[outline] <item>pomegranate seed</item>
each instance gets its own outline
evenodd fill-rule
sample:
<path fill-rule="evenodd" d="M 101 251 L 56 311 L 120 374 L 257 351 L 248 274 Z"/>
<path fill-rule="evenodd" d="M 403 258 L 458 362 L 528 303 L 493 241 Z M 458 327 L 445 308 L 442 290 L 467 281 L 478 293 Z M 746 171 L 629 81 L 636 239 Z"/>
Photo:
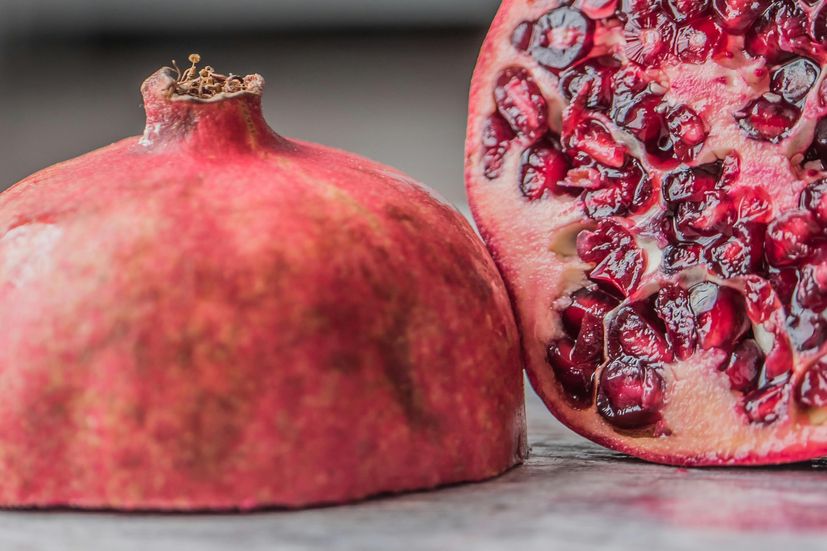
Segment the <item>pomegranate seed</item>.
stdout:
<path fill-rule="evenodd" d="M 590 110 L 605 111 L 611 107 L 612 99 L 612 93 L 611 80 L 619 65 L 615 58 L 604 56 L 575 66 L 562 73 L 560 79 L 560 86 L 563 96 L 570 102 L 580 97 L 583 105 Z"/>
<path fill-rule="evenodd" d="M 597 364 L 601 363 L 604 349 L 604 330 L 603 319 L 592 315 L 587 315 L 584 319 L 572 353 L 572 359 L 577 363 L 593 362 Z"/>
<path fill-rule="evenodd" d="M 733 229 L 733 235 L 729 237 L 722 237 L 707 248 L 705 257 L 709 265 L 717 275 L 726 278 L 747 275 L 761 270 L 763 263 L 764 233 L 764 227 L 756 224 L 737 224 Z"/>
<path fill-rule="evenodd" d="M 768 6 L 772 0 L 713 0 L 713 10 L 726 30 L 733 33 L 740 34 L 747 30 L 751 25 Z"/>
<path fill-rule="evenodd" d="M 761 367 L 763 363 L 764 356 L 762 351 L 755 341 L 750 338 L 741 342 L 734 350 L 728 362 L 724 367 L 725 372 L 729 378 L 731 389 L 744 393 L 752 391 L 756 388 Z"/>
<path fill-rule="evenodd" d="M 710 5 L 710 0 L 664 0 L 664 6 L 668 14 L 677 22 L 681 22 L 687 20 L 695 19 L 703 15 L 708 9 Z"/>
<path fill-rule="evenodd" d="M 749 138 L 777 143 L 788 135 L 789 131 L 799 120 L 801 111 L 777 95 L 773 94 L 766 94 L 752 101 L 741 111 L 733 115 Z"/>
<path fill-rule="evenodd" d="M 656 144 L 663 132 L 665 126 L 664 117 L 662 113 L 665 107 L 660 96 L 648 93 L 644 93 L 637 96 L 626 104 L 625 108 L 616 110 L 614 114 L 614 121 L 646 144 Z"/>
<path fill-rule="evenodd" d="M 653 197 L 653 188 L 650 178 L 637 159 L 627 157 L 624 166 L 620 168 L 613 168 L 600 165 L 593 165 L 597 172 L 600 189 L 587 192 L 584 196 L 584 212 L 593 219 L 600 219 L 616 215 L 625 215 L 631 212 L 639 212 L 645 210 L 649 205 Z"/>
<path fill-rule="evenodd" d="M 765 252 L 768 262 L 774 266 L 780 267 L 798 265 L 802 264 L 814 254 L 814 250 L 810 243 L 812 239 L 821 233 L 821 228 L 810 213 L 806 211 L 799 210 L 782 214 L 769 225 L 766 236 L 765 247 Z"/>
<path fill-rule="evenodd" d="M 702 262 L 703 247 L 699 244 L 693 243 L 679 243 L 670 246 L 665 250 L 662 263 L 663 269 L 666 273 L 676 273 L 696 266 Z"/>
<path fill-rule="evenodd" d="M 523 52 L 527 51 L 531 44 L 533 34 L 534 26 L 533 22 L 525 21 L 518 25 L 512 33 L 511 42 L 516 49 Z"/>
<path fill-rule="evenodd" d="M 778 297 L 770 282 L 757 275 L 749 275 L 743 278 L 745 289 L 745 296 L 747 307 L 747 316 L 755 323 L 763 323 L 769 320 L 772 313 L 778 309 L 781 305 Z"/>
<path fill-rule="evenodd" d="M 797 390 L 796 397 L 799 404 L 806 408 L 822 408 L 827 406 L 827 358 L 823 358 L 816 363 L 805 373 Z"/>
<path fill-rule="evenodd" d="M 667 204 L 673 204 L 685 201 L 699 202 L 705 198 L 706 193 L 713 191 L 717 185 L 715 175 L 705 170 L 694 168 L 684 168 L 668 174 L 662 179 L 662 194 Z"/>
<path fill-rule="evenodd" d="M 745 45 L 747 52 L 756 57 L 764 57 L 768 64 L 775 64 L 790 58 L 793 52 L 809 50 L 810 41 L 807 31 L 807 15 L 791 0 L 776 0 L 770 4 L 768 8 L 746 34 Z"/>
<path fill-rule="evenodd" d="M 505 70 L 500 76 L 495 87 L 495 100 L 500 113 L 518 135 L 532 142 L 540 138 L 547 130 L 547 103 L 539 88 L 526 69 L 513 67 Z"/>
<path fill-rule="evenodd" d="M 786 306 L 790 306 L 798 281 L 798 271 L 795 269 L 787 269 L 775 270 L 770 271 L 769 277 L 770 283 L 777 294 L 782 304 Z"/>
<path fill-rule="evenodd" d="M 740 176 L 741 168 L 741 161 L 740 156 L 737 152 L 733 151 L 726 156 L 722 162 L 720 180 L 720 187 L 726 188 L 734 184 Z"/>
<path fill-rule="evenodd" d="M 620 303 L 617 299 L 595 288 L 590 289 L 586 288 L 582 288 L 574 293 L 571 297 L 573 303 L 562 312 L 562 319 L 564 327 L 569 335 L 575 336 L 579 334 L 582 326 L 583 320 L 586 316 L 593 316 L 601 320 L 605 317 L 607 313 L 614 309 Z"/>
<path fill-rule="evenodd" d="M 610 17 L 614 14 L 617 9 L 617 0 L 576 0 L 574 6 L 582 11 L 587 16 L 592 19 L 602 19 Z"/>
<path fill-rule="evenodd" d="M 725 193 L 719 191 L 705 192 L 703 201 L 693 202 L 684 202 L 679 204 L 675 216 L 676 226 L 685 235 L 714 235 L 732 227 L 735 217 L 734 207 Z"/>
<path fill-rule="evenodd" d="M 746 187 L 736 191 L 734 201 L 736 206 L 737 218 L 740 222 L 766 223 L 770 221 L 773 215 L 773 211 L 770 197 L 764 189 L 759 187 L 750 188 Z"/>
<path fill-rule="evenodd" d="M 549 346 L 547 357 L 547 361 L 551 367 L 557 380 L 571 401 L 581 407 L 586 407 L 592 402 L 593 396 L 595 366 L 588 364 L 576 364 L 571 357 L 573 343 L 568 339 L 562 339 Z"/>
<path fill-rule="evenodd" d="M 604 286 L 610 290 L 618 292 L 622 296 L 627 297 L 637 290 L 645 270 L 645 260 L 642 250 L 635 248 L 627 248 L 613 251 L 590 272 L 589 277 L 593 281 Z"/>
<path fill-rule="evenodd" d="M 779 95 L 791 104 L 800 105 L 816 82 L 820 74 L 820 67 L 811 60 L 804 58 L 798 58 L 778 68 L 772 73 L 770 91 Z"/>
<path fill-rule="evenodd" d="M 604 368 L 601 374 L 597 400 L 598 411 L 611 425 L 623 429 L 639 429 L 656 423 L 660 418 L 660 410 L 663 404 L 663 379 L 655 369 L 633 358 L 621 357 L 613 360 Z"/>
<path fill-rule="evenodd" d="M 805 309 L 797 313 L 792 315 L 787 318 L 787 326 L 791 340 L 795 346 L 800 351 L 804 351 L 813 350 L 820 347 L 827 339 L 827 323 L 820 313 Z"/>
<path fill-rule="evenodd" d="M 489 179 L 496 179 L 501 175 L 505 156 L 515 135 L 508 123 L 499 113 L 496 113 L 488 118 L 483 131 L 482 142 L 484 150 L 483 159 L 484 175 Z"/>
<path fill-rule="evenodd" d="M 622 190 L 617 186 L 612 185 L 596 190 L 586 192 L 583 196 L 583 209 L 585 214 L 590 218 L 597 220 L 613 216 L 621 216 L 628 213 L 628 205 Z"/>
<path fill-rule="evenodd" d="M 792 373 L 793 363 L 793 351 L 789 340 L 784 329 L 775 327 L 770 327 L 770 331 L 774 337 L 772 347 L 766 358 L 763 371 L 759 380 L 759 387 L 763 388 L 777 384 L 783 384 L 789 381 Z"/>
<path fill-rule="evenodd" d="M 820 119 L 816 126 L 813 141 L 811 145 L 805 153 L 805 161 L 821 160 L 823 168 L 827 168 L 827 117 Z"/>
<path fill-rule="evenodd" d="M 523 195 L 532 201 L 542 198 L 546 192 L 559 192 L 558 183 L 564 179 L 570 167 L 568 160 L 559 149 L 559 146 L 550 139 L 548 137 L 524 152 L 521 164 L 520 189 Z"/>
<path fill-rule="evenodd" d="M 560 70 L 569 67 L 576 61 L 587 55 L 592 48 L 594 32 L 594 22 L 585 16 L 578 10 L 569 7 L 563 6 L 549 12 L 538 20 L 535 25 L 530 53 L 544 67 L 554 70 Z"/>
<path fill-rule="evenodd" d="M 635 16 L 651 14 L 662 9 L 661 2 L 660 0 L 622 0 L 621 5 L 621 10 L 625 16 Z"/>
<path fill-rule="evenodd" d="M 827 43 L 827 4 L 823 4 L 817 13 L 813 17 L 813 37 L 819 44 L 823 44 Z"/>
<path fill-rule="evenodd" d="M 667 125 L 670 133 L 675 156 L 678 160 L 685 161 L 693 160 L 699 152 L 708 134 L 703 122 L 699 115 L 692 109 L 686 106 L 681 106 L 670 111 L 666 118 Z"/>
<path fill-rule="evenodd" d="M 785 385 L 780 385 L 765 389 L 757 390 L 746 395 L 744 406 L 745 412 L 749 420 L 754 423 L 770 424 L 785 416 L 785 411 L 788 406 L 789 400 L 789 388 Z"/>
<path fill-rule="evenodd" d="M 799 305 L 815 312 L 823 312 L 827 307 L 827 274 L 827 265 L 823 264 L 816 266 L 806 266 L 801 269 L 799 280 L 796 290 L 796 300 Z"/>
<path fill-rule="evenodd" d="M 600 222 L 595 231 L 583 231 L 578 234 L 576 246 L 579 257 L 585 262 L 598 263 L 602 261 L 613 251 L 634 247 L 634 240 L 631 233 L 621 225 L 611 220 L 605 220 Z"/>
<path fill-rule="evenodd" d="M 689 292 L 677 285 L 671 285 L 661 289 L 658 293 L 655 303 L 655 311 L 666 327 L 666 338 L 679 360 L 687 360 L 695 351 L 697 336 L 695 319 L 689 303 Z"/>
<path fill-rule="evenodd" d="M 680 60 L 687 63 L 703 63 L 720 47 L 723 36 L 722 30 L 712 19 L 701 19 L 686 24 L 679 29 L 675 43 L 675 50 Z"/>
<path fill-rule="evenodd" d="M 563 143 L 566 151 L 571 155 L 579 153 L 605 166 L 619 168 L 625 164 L 626 158 L 626 147 L 618 143 L 603 123 L 593 119 L 588 119 L 581 121 L 571 120 L 569 126 L 564 130 Z"/>
<path fill-rule="evenodd" d="M 608 351 L 611 358 L 619 357 L 624 355 L 650 362 L 671 362 L 673 358 L 673 353 L 660 327 L 656 327 L 654 315 L 647 315 L 647 305 L 636 302 L 636 304 L 624 306 L 612 319 L 609 325 L 608 336 Z"/>
<path fill-rule="evenodd" d="M 809 210 L 821 224 L 827 224 L 827 178 L 810 183 L 804 190 L 801 197 L 801 207 Z"/>
<path fill-rule="evenodd" d="M 690 301 L 691 307 L 696 316 L 699 340 L 699 344 L 703 349 L 732 347 L 737 341 L 749 328 L 749 323 L 745 315 L 745 306 L 743 298 L 734 290 L 726 287 L 722 287 L 710 282 L 702 282 L 690 288 Z"/>
<path fill-rule="evenodd" d="M 630 60 L 644 66 L 655 66 L 668 60 L 674 48 L 676 30 L 673 22 L 661 14 L 652 14 L 650 15 L 639 15 L 629 18 L 625 26 L 624 34 L 625 40 L 625 53 Z"/>

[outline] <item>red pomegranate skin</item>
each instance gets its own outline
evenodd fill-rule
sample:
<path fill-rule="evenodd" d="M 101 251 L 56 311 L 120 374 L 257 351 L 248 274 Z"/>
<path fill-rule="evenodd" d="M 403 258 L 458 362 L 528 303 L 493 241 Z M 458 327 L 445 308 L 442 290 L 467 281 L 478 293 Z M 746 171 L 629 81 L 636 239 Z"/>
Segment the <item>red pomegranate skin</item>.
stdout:
<path fill-rule="evenodd" d="M 0 382 L 5 394 L 0 406 L 0 505 L 12 507 L 69 507 L 138 510 L 239 510 L 341 503 L 371 496 L 490 478 L 521 462 L 527 453 L 519 340 L 507 294 L 493 262 L 465 220 L 415 182 L 391 168 L 337 150 L 282 138 L 265 125 L 259 101 L 264 82 L 257 75 L 247 76 L 248 90 L 205 100 L 175 94 L 175 71 L 163 68 L 142 85 L 148 123 L 143 137 L 132 137 L 32 175 L 0 195 Z"/>
<path fill-rule="evenodd" d="M 523 340 L 528 377 L 550 411 L 570 429 L 606 447 L 653 462 L 685 466 L 765 465 L 800 461 L 827 456 L 827 416 L 819 361 L 826 355 L 823 273 L 827 260 L 827 230 L 819 217 L 819 234 L 807 235 L 812 222 L 789 223 L 791 215 L 812 220 L 803 209 L 821 213 L 821 179 L 827 177 L 825 66 L 827 55 L 823 41 L 809 38 L 804 45 L 784 38 L 775 60 L 752 43 L 747 56 L 743 46 L 753 33 L 765 32 L 750 23 L 767 9 L 765 18 L 781 9 L 780 30 L 799 22 L 798 11 L 817 24 L 827 7 L 823 2 L 753 2 L 749 29 L 731 32 L 717 44 L 719 20 L 707 3 L 610 1 L 607 13 L 589 14 L 590 2 L 553 0 L 503 0 L 482 48 L 471 85 L 466 164 L 466 186 L 475 220 L 510 290 Z M 610 333 L 614 311 L 602 319 L 606 341 L 591 339 L 601 363 L 588 382 L 582 364 L 598 360 L 575 358 L 581 327 L 566 327 L 565 311 L 579 290 L 612 291 L 594 276 L 600 260 L 586 261 L 598 244 L 572 239 L 606 221 L 638 222 L 670 208 L 663 195 L 663 179 L 687 166 L 702 169 L 709 163 L 721 165 L 717 185 L 725 187 L 740 220 L 769 225 L 768 237 L 796 235 L 773 250 L 769 237 L 746 255 L 763 266 L 739 266 L 738 247 L 705 250 L 720 265 L 702 277 L 737 289 L 745 300 L 749 295 L 749 276 L 765 284 L 769 266 L 782 274 L 752 298 L 761 298 L 764 319 L 751 319 L 746 331 L 721 313 L 712 317 L 713 338 L 701 341 L 701 326 L 693 327 L 686 343 L 669 342 L 665 354 L 642 328 L 618 338 Z M 613 169 L 616 157 L 624 154 L 644 163 L 654 185 L 623 213 L 588 212 L 589 172 L 582 168 L 569 170 L 567 182 L 553 177 L 531 195 L 524 188 L 526 151 L 539 143 L 555 152 L 584 152 L 580 158 Z M 664 12 L 669 5 L 707 10 L 705 16 L 688 22 L 708 32 L 703 56 L 684 59 L 670 50 L 652 62 L 633 47 L 640 34 L 632 24 L 649 22 L 667 42 L 672 27 L 686 32 L 687 24 Z M 628 367 L 624 392 L 617 391 L 612 404 L 600 392 L 616 379 L 601 377 L 618 341 L 624 338 L 636 345 L 637 360 L 654 367 L 664 378 L 656 384 Z M 627 297 L 615 295 L 615 310 L 633 303 L 653 309 L 647 300 L 676 280 L 689 287 L 699 272 L 662 274 L 656 245 L 641 282 L 627 285 Z M 663 96 L 671 109 L 660 114 L 684 119 L 678 128 L 683 150 L 661 152 L 644 148 L 654 125 L 646 98 Z M 739 391 L 724 370 L 735 357 L 727 347 L 745 341 L 763 343 L 762 375 L 746 382 L 757 390 Z M 768 103 L 784 107 L 775 118 L 747 120 L 740 112 L 767 92 L 772 77 L 785 86 Z M 557 67 L 546 43 L 554 40 L 586 44 L 584 54 Z M 611 140 L 594 132 L 581 140 L 578 114 L 611 127 Z M 704 127 L 680 110 L 683 103 L 703 107 Z M 630 101 L 622 95 L 635 96 L 639 111 L 628 111 L 626 121 L 613 109 Z M 528 132 L 508 125 L 509 119 L 547 122 Z M 734 224 L 710 208 L 705 214 L 735 236 Z M 503 86 L 501 78 L 524 71 L 523 89 Z M 789 300 L 814 318 L 786 317 Z M 793 263 L 803 284 L 784 280 L 786 265 Z M 637 52 L 639 75 L 620 71 Z M 497 101 L 502 87 L 522 100 Z M 634 77 L 643 77 L 649 89 L 634 89 Z M 679 344 L 692 355 L 672 357 Z M 815 67 L 816 77 L 801 70 L 802 63 Z M 548 20 L 569 27 L 548 31 Z M 744 318 L 749 310 L 739 302 L 735 310 Z M 777 76 L 792 62 L 800 69 Z M 792 122 L 783 117 L 789 110 L 801 117 Z M 651 235 L 657 235 L 658 218 L 652 217 Z M 626 245 L 614 243 L 611 251 L 623 253 Z M 807 270 L 818 274 L 805 286 Z M 641 11 L 636 17 L 622 15 L 632 9 Z M 749 379 L 749 369 L 742 366 L 740 376 Z M 620 204 L 609 194 L 597 198 Z M 657 328 L 663 340 L 668 337 L 665 327 Z M 488 136 L 501 127 L 496 141 Z M 747 271 L 729 275 L 724 269 Z M 567 75 L 578 69 L 577 81 Z"/>

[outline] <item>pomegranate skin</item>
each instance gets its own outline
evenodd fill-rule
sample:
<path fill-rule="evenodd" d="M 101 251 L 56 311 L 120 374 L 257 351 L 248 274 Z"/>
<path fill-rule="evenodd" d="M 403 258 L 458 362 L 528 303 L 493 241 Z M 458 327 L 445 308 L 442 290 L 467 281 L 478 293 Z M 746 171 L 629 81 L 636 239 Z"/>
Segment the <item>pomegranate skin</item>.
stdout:
<path fill-rule="evenodd" d="M 602 319 L 607 342 L 595 338 L 593 319 L 588 332 L 572 325 L 565 312 L 579 292 L 596 289 L 609 292 L 623 305 L 641 305 L 657 327 L 664 325 L 647 301 L 676 281 L 687 288 L 705 278 L 738 290 L 742 298 L 750 295 L 750 276 L 762 283 L 778 268 L 765 262 L 762 240 L 738 242 L 740 224 L 767 225 L 788 211 L 808 210 L 818 214 L 820 181 L 827 176 L 822 135 L 827 113 L 823 90 L 827 57 L 823 43 L 783 45 L 790 57 L 775 61 L 738 51 L 744 34 L 728 33 L 725 41 L 718 42 L 718 21 L 712 11 L 690 22 L 709 35 L 702 56 L 683 59 L 673 43 L 659 60 L 634 62 L 628 40 L 640 33 L 622 31 L 647 20 L 645 9 L 654 7 L 661 39 L 668 40 L 673 24 L 661 7 L 667 2 L 611 2 L 611 13 L 594 15 L 595 34 L 584 38 L 592 50 L 563 69 L 545 66 L 535 43 L 546 35 L 577 38 L 578 33 L 560 31 L 534 36 L 551 15 L 576 8 L 587 15 L 587 2 L 504 0 L 482 47 L 471 86 L 466 155 L 466 183 L 472 213 L 511 293 L 522 336 L 528 378 L 553 415 L 574 431 L 606 447 L 655 462 L 683 466 L 758 465 L 794 462 L 827 456 L 827 408 L 808 406 L 795 392 L 820 393 L 803 382 L 818 379 L 813 366 L 827 354 L 823 282 L 798 285 L 793 304 L 767 284 L 771 297 L 754 290 L 754 297 L 766 299 L 766 319 L 751 319 L 747 331 L 733 321 L 730 333 L 721 328 L 715 350 L 705 350 L 695 327 L 685 337 L 693 357 L 645 358 L 641 351 L 657 350 L 641 329 L 636 337 L 638 359 L 662 373 L 663 399 L 657 403 L 662 418 L 630 428 L 598 410 L 604 369 L 618 345 L 608 337 L 614 311 Z M 665 180 L 688 166 L 700 171 L 695 192 L 705 196 L 702 170 L 711 164 L 721 171 L 711 183 L 726 189 L 723 196 L 737 205 L 737 224 L 710 200 L 708 233 L 685 240 L 710 243 L 702 262 L 719 264 L 701 276 L 696 261 L 683 273 L 661 271 L 670 252 L 672 225 L 659 235 L 658 216 L 687 198 L 667 198 Z M 788 88 L 810 90 L 791 107 L 801 116 L 782 132 L 757 137 L 739 124 L 740 110 L 767 92 L 773 71 L 805 62 L 819 66 L 815 82 L 802 72 L 790 76 Z M 574 238 L 616 220 L 644 235 L 648 242 L 634 250 L 647 255 L 644 273 L 640 284 L 610 285 L 601 259 L 585 259 L 600 243 Z M 525 96 L 521 109 L 526 118 L 548 120 L 545 128 L 522 134 L 513 126 L 494 150 L 484 139 L 486 127 L 506 122 L 503 103 L 497 101 L 501 75 L 521 73 L 536 92 Z M 536 143 L 555 143 L 554 151 L 574 163 L 566 178 L 544 181 L 539 194 L 524 193 L 523 157 Z M 765 366 L 756 391 L 737 391 L 724 371 L 734 346 L 745 340 L 761 342 Z M 633 185 L 628 197 L 606 193 L 618 189 L 597 179 L 615 170 L 615 155 L 626 154 L 626 168 L 642 162 L 653 186 L 645 194 Z M 821 272 L 827 259 L 827 231 L 823 223 L 810 251 L 805 230 L 794 244 L 810 255 L 795 270 Z M 672 149 L 646 148 L 659 142 L 645 132 L 665 113 L 685 116 L 672 137 Z M 594 372 L 587 406 L 571 388 L 570 378 L 588 371 Z M 599 345 L 599 359 L 559 355 L 561 343 L 571 351 Z M 606 141 L 599 132 L 580 140 L 585 121 L 595 121 L 611 130 Z M 817 310 L 818 317 L 797 319 L 794 308 Z M 485 172 L 487 159 L 497 153 L 497 172 Z M 787 268 L 773 284 L 783 296 Z M 801 0 L 795 4 L 808 14 L 814 10 Z M 640 4 L 638 16 L 620 13 Z M 668 110 L 650 109 L 653 97 Z M 613 244 L 611 253 L 624 252 L 625 245 Z M 619 398 L 647 400 L 625 392 Z M 661 123 L 661 132 L 672 131 L 670 124 Z M 802 295 L 816 305 L 803 307 Z M 741 262 L 741 250 L 754 263 Z M 662 338 L 668 338 L 666 327 L 658 327 Z M 646 407 L 626 403 L 629 411 Z M 650 87 L 637 88 L 638 77 Z M 608 214 L 595 207 L 613 206 Z M 676 25 L 685 33 L 687 23 Z"/>
<path fill-rule="evenodd" d="M 527 453 L 519 339 L 505 288 L 493 262 L 463 217 L 394 169 L 333 149 L 285 139 L 266 127 L 259 105 L 263 82 L 256 74 L 245 79 L 246 90 L 203 99 L 176 94 L 176 72 L 165 68 L 148 79 L 142 88 L 147 114 L 147 132 L 31 175 L 0 195 L 0 380 L 6 394 L 0 405 L 0 505 L 8 507 L 68 507 L 137 510 L 239 510 L 341 503 L 372 496 L 490 478 L 521 462 Z"/>

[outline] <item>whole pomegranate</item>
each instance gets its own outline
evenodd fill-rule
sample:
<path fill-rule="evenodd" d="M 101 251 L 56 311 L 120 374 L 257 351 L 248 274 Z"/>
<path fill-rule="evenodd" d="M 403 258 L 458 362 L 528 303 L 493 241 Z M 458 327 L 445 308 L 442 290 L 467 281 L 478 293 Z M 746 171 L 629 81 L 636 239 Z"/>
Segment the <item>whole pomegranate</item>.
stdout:
<path fill-rule="evenodd" d="M 241 78 L 193 68 L 182 73 L 163 68 L 142 85 L 148 124 L 143 138 L 131 138 L 35 174 L 0 195 L 0 425 L 0 505 L 195 510 L 338 503 L 380 493 L 419 489 L 494 476 L 521 461 L 526 452 L 519 339 L 508 297 L 494 263 L 462 217 L 398 171 L 343 152 L 282 138 L 267 127 L 259 105 L 264 81 L 257 74 Z"/>
<path fill-rule="evenodd" d="M 784 0 L 577 0 L 573 2 L 505 0 L 482 50 L 472 87 L 466 163 L 467 186 L 473 212 L 514 296 L 531 380 L 551 411 L 572 429 L 601 444 L 656 462 L 692 465 L 763 464 L 802 460 L 827 454 L 827 134 L 827 3 Z"/>

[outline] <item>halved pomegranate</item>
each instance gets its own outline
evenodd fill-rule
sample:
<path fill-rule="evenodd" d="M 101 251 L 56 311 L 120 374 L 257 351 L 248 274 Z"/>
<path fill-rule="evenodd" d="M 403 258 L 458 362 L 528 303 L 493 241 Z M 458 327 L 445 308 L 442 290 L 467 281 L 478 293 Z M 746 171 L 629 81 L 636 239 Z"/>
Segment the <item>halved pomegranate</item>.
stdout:
<path fill-rule="evenodd" d="M 781 463 L 827 455 L 827 312 L 827 81 L 824 77 L 827 10 L 824 3 L 787 0 L 579 0 L 574 2 L 505 0 L 489 34 L 473 82 L 468 133 L 466 176 L 472 211 L 509 284 L 519 313 L 530 378 L 551 411 L 573 430 L 609 447 L 663 463 L 700 465 Z M 524 101 L 503 103 L 500 88 L 518 74 L 520 82 Z M 491 175 L 492 157 L 501 170 Z"/>

